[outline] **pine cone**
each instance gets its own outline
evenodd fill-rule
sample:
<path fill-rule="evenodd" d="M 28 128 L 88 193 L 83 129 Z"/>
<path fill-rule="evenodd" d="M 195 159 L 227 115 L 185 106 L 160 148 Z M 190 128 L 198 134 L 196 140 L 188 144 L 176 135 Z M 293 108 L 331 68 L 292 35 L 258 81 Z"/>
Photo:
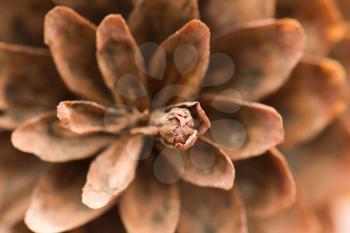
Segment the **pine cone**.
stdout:
<path fill-rule="evenodd" d="M 12 135 L 12 143 L 22 151 L 35 154 L 44 161 L 56 163 L 39 181 L 26 214 L 26 223 L 34 232 L 63 232 L 85 225 L 75 232 L 107 232 L 125 227 L 127 232 L 248 232 L 263 232 L 284 231 L 301 232 L 315 222 L 314 218 L 300 197 L 293 208 L 277 215 L 294 204 L 296 197 L 294 180 L 284 157 L 275 147 L 284 141 L 280 148 L 292 158 L 295 151 L 320 137 L 346 111 L 348 98 L 344 69 L 336 61 L 313 54 L 303 57 L 305 38 L 303 29 L 297 21 L 289 19 L 273 19 L 275 2 L 271 0 L 204 1 L 186 0 L 176 1 L 154 0 L 135 1 L 133 10 L 130 4 L 111 3 L 106 0 L 101 0 L 89 5 L 84 1 L 64 2 L 95 22 L 115 9 L 128 19 L 126 23 L 121 15 L 107 15 L 97 27 L 68 7 L 56 7 L 47 14 L 45 20 L 45 42 L 51 51 L 2 43 L 0 47 L 0 60 L 3 74 L 1 106 L 4 112 L 0 120 L 0 126 L 9 130 L 17 128 Z M 322 56 L 341 36 L 326 31 L 317 46 L 322 48 Z M 110 210 L 117 202 L 122 224 L 114 220 L 119 218 L 115 209 Z M 307 51 L 315 44 L 308 42 Z M 282 116 L 285 124 L 285 138 L 282 123 Z M 320 175 L 315 172 L 307 177 Z"/>
<path fill-rule="evenodd" d="M 289 227 L 287 232 L 323 232 L 332 233 L 349 232 L 349 194 L 348 194 L 350 173 L 348 168 L 350 165 L 348 157 L 350 156 L 349 151 L 349 111 L 347 106 L 346 111 L 336 116 L 326 128 L 322 128 L 317 136 L 296 147 L 282 150 L 287 157 L 299 189 L 299 203 L 283 214 L 278 215 L 266 222 L 260 222 L 260 232 L 279 232 L 289 226 L 291 217 L 299 213 L 303 218 L 295 218 L 294 227 Z M 299 1 L 277 0 L 277 17 L 291 17 L 297 19 L 305 28 L 307 38 L 306 54 L 321 57 L 329 57 L 338 61 L 345 67 L 345 75 L 348 77 L 350 64 L 348 57 L 349 48 L 348 29 L 348 10 L 350 6 L 350 2 L 346 0 L 323 0 Z M 332 97 L 325 95 L 323 101 L 327 101 Z M 348 78 L 344 86 L 348 88 Z"/>

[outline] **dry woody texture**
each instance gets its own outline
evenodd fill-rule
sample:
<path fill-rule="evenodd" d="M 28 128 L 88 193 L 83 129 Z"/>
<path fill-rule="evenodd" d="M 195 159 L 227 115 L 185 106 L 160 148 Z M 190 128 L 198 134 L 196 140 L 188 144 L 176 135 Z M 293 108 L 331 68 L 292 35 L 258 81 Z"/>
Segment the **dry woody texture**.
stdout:
<path fill-rule="evenodd" d="M 350 70 L 350 0 L 88 0 L 0 0 L 0 179 L 0 233 L 11 233 L 226 233 L 346 233 L 350 231 L 350 134 L 349 86 Z"/>

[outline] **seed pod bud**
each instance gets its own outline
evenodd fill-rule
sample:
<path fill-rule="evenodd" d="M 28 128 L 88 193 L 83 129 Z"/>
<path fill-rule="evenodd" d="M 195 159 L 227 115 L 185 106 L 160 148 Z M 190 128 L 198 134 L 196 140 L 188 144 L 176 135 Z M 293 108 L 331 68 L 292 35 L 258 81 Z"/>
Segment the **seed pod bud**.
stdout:
<path fill-rule="evenodd" d="M 200 105 L 199 102 L 187 102 L 167 107 L 167 108 L 154 111 L 151 116 L 149 124 L 157 127 L 158 131 L 158 136 L 163 144 L 169 147 L 178 149 L 179 150 L 186 150 L 192 146 L 196 141 L 199 136 L 207 131 L 210 126 L 210 122 Z"/>

